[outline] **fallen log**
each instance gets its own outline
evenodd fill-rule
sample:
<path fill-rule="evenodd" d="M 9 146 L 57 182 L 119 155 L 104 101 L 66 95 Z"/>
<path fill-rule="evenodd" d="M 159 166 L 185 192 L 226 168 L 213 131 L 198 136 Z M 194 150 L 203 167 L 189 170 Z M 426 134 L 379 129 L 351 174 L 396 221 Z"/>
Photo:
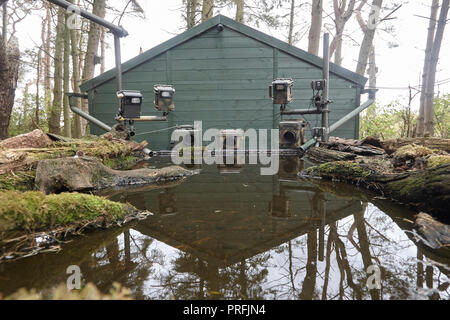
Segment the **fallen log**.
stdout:
<path fill-rule="evenodd" d="M 394 139 L 383 141 L 381 141 L 382 148 L 389 154 L 392 154 L 402 147 L 413 144 L 427 147 L 427 148 L 439 150 L 444 151 L 450 153 L 450 139 L 436 138 L 412 138 L 408 139 Z"/>
<path fill-rule="evenodd" d="M 112 159 L 119 160 L 129 157 L 134 157 L 135 152 L 143 149 L 147 143 L 138 144 L 134 142 L 130 142 L 121 140 L 109 140 L 101 138 L 92 138 L 84 140 L 75 140 L 68 142 L 56 142 L 52 143 L 46 147 L 40 148 L 35 147 L 15 149 L 0 149 L 0 174 L 5 174 L 18 171 L 25 171 L 34 169 L 39 161 L 43 159 L 53 159 L 78 155 L 79 156 L 87 156 L 96 157 L 102 160 L 105 164 Z"/>
<path fill-rule="evenodd" d="M 368 143 L 369 140 L 360 141 L 358 140 L 338 138 L 334 137 L 330 137 L 329 141 L 321 144 L 321 147 L 342 152 L 351 153 L 356 155 L 367 156 L 374 156 L 383 155 L 386 153 L 383 149 L 373 145 L 375 143 L 371 142 L 372 144 Z"/>
<path fill-rule="evenodd" d="M 323 163 L 335 161 L 348 161 L 356 159 L 356 155 L 344 152 L 337 151 L 323 148 L 310 148 L 306 153 L 306 157 L 310 160 L 317 163 Z"/>
<path fill-rule="evenodd" d="M 111 169 L 102 164 L 97 158 L 87 157 L 71 158 L 45 160 L 39 161 L 36 171 L 36 178 L 35 183 L 37 188 L 46 194 L 53 193 L 96 190 L 119 186 L 129 186 L 151 184 L 182 179 L 193 174 L 191 171 L 175 166 L 159 169 L 141 169 L 125 171 L 120 171 Z"/>
<path fill-rule="evenodd" d="M 353 162 L 340 161 L 327 163 L 304 170 L 300 175 L 307 176 L 320 177 L 326 179 L 346 182 L 355 184 L 366 188 L 376 192 L 384 196 L 415 207 L 421 210 L 426 210 L 432 214 L 444 217 L 448 215 L 448 209 L 450 206 L 450 164 L 425 169 L 425 170 L 406 172 L 401 174 L 381 171 L 377 165 L 369 161 Z"/>
<path fill-rule="evenodd" d="M 28 257 L 44 252 L 55 252 L 61 250 L 60 244 L 69 236 L 78 235 L 86 230 L 96 228 L 106 229 L 122 226 L 131 221 L 144 219 L 149 216 L 149 212 L 141 211 L 130 205 L 113 202 L 101 197 L 91 195 L 75 193 L 67 193 L 56 195 L 45 195 L 40 192 L 29 192 L 8 191 L 0 193 L 0 234 L 0 264 L 5 261 Z"/>
<path fill-rule="evenodd" d="M 419 234 L 423 236 L 423 240 L 424 244 L 433 249 L 437 250 L 445 247 L 450 249 L 450 226 L 437 221 L 429 215 L 425 213 L 421 212 L 417 216 L 415 224 L 418 228 Z"/>

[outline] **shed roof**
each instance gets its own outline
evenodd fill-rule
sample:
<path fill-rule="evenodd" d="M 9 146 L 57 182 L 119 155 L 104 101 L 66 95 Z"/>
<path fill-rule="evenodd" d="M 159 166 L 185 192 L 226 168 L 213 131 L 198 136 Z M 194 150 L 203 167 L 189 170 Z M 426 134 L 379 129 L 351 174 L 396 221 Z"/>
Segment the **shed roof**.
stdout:
<path fill-rule="evenodd" d="M 220 24 L 235 31 L 247 36 L 295 57 L 322 69 L 323 59 L 264 33 L 222 15 L 217 15 L 211 19 L 198 25 L 195 27 L 145 52 L 122 64 L 122 69 L 123 73 L 127 72 L 165 52 L 204 33 Z M 330 62 L 330 72 L 336 75 L 352 82 L 362 87 L 366 84 L 367 78 Z M 89 91 L 116 77 L 115 69 L 112 69 L 82 84 L 80 87 L 82 91 Z"/>

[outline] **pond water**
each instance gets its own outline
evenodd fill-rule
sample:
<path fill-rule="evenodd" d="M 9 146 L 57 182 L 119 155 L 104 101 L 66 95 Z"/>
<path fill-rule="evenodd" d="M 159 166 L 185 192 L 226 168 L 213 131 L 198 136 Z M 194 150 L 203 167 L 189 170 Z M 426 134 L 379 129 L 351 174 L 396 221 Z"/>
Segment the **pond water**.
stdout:
<path fill-rule="evenodd" d="M 130 289 L 135 299 L 404 299 L 449 299 L 449 251 L 435 252 L 416 244 L 411 222 L 413 212 L 354 187 L 343 184 L 299 179 L 296 175 L 306 164 L 298 158 L 282 158 L 278 176 L 260 176 L 259 166 L 202 166 L 199 174 L 172 184 L 140 188 L 109 190 L 101 194 L 115 201 L 128 202 L 139 208 L 154 213 L 147 219 L 120 229 L 94 232 L 66 244 L 60 253 L 44 254 L 0 266 L 0 292 L 7 296 L 22 287 L 35 288 L 43 292 L 67 281 L 67 266 L 76 265 L 81 268 L 84 283 L 92 282 L 106 293 L 116 281 Z M 153 158 L 149 166 L 159 167 L 167 165 L 167 158 Z"/>

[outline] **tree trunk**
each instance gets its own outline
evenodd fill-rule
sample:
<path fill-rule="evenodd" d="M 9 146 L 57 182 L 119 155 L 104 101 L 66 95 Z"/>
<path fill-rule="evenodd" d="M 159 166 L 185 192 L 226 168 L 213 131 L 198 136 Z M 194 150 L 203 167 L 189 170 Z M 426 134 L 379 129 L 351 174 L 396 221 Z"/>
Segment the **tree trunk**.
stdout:
<path fill-rule="evenodd" d="M 15 37 L 11 38 L 8 44 L 7 37 L 7 7 L 5 2 L 2 7 L 3 8 L 2 17 L 3 22 L 0 47 L 0 140 L 8 138 L 8 129 L 10 122 L 10 118 L 13 106 L 14 106 L 15 92 L 19 75 L 20 53 L 18 41 Z"/>
<path fill-rule="evenodd" d="M 7 46 L 1 45 L 0 50 L 0 127 L 0 140 L 8 138 L 8 130 L 12 109 L 14 105 L 15 93 L 17 85 L 20 53 L 17 39 L 11 38 Z"/>
<path fill-rule="evenodd" d="M 50 111 L 49 122 L 49 132 L 55 134 L 60 134 L 60 127 L 62 106 L 63 74 L 63 64 L 64 44 L 65 22 L 65 10 L 62 8 L 58 8 L 57 21 L 57 29 L 55 41 L 54 66 L 54 78 L 53 101 L 52 106 Z"/>
<path fill-rule="evenodd" d="M 323 1 L 324 0 L 312 0 L 311 22 L 311 26 L 309 32 L 309 39 L 308 52 L 315 55 L 319 55 L 320 38 L 322 26 Z"/>
<path fill-rule="evenodd" d="M 102 28 L 101 31 L 101 36 L 100 45 L 101 49 L 100 58 L 101 63 L 100 72 L 102 75 L 106 70 L 105 60 L 106 54 L 106 35 L 105 28 Z"/>
<path fill-rule="evenodd" d="M 70 53 L 71 55 L 70 48 L 70 29 L 66 26 L 64 34 L 64 54 L 63 69 L 64 73 L 63 77 L 64 85 L 63 99 L 64 121 L 64 136 L 71 138 L 72 135 L 71 124 L 71 114 L 69 106 L 69 100 L 66 94 L 69 92 L 70 86 Z"/>
<path fill-rule="evenodd" d="M 203 0 L 202 15 L 202 22 L 204 22 L 208 20 L 213 17 L 214 11 L 214 0 Z"/>
<path fill-rule="evenodd" d="M 431 63 L 431 54 L 433 46 L 435 32 L 437 20 L 437 16 L 439 8 L 439 0 L 433 0 L 430 17 L 429 23 L 427 40 L 424 65 L 422 77 L 422 89 L 420 99 L 420 104 L 419 115 L 417 125 L 417 136 L 423 137 L 425 130 L 425 109 L 426 91 L 428 75 Z"/>
<path fill-rule="evenodd" d="M 375 47 L 376 46 L 372 45 L 371 52 L 369 58 L 369 71 L 368 69 L 369 77 L 369 88 L 374 89 L 376 89 L 377 85 L 377 77 L 378 69 L 376 63 L 376 56 Z"/>
<path fill-rule="evenodd" d="M 424 108 L 425 124 L 425 136 L 434 136 L 434 89 L 436 77 L 436 72 L 444 33 L 450 4 L 450 0 L 443 0 L 439 19 L 436 33 L 431 54 L 430 67 L 426 84 L 425 104 Z"/>
<path fill-rule="evenodd" d="M 35 121 L 34 125 L 35 129 L 39 129 L 40 119 L 40 88 L 42 68 L 42 47 L 39 47 L 38 50 L 37 72 L 36 93 L 35 117 Z"/>
<path fill-rule="evenodd" d="M 290 20 L 289 27 L 288 43 L 291 45 L 293 44 L 293 36 L 294 26 L 295 8 L 295 0 L 291 0 Z"/>
<path fill-rule="evenodd" d="M 4 47 L 6 47 L 7 41 L 7 22 L 8 18 L 7 9 L 7 1 L 5 1 L 2 6 L 2 35 L 1 40 Z"/>
<path fill-rule="evenodd" d="M 361 46 L 359 54 L 357 67 L 355 72 L 361 75 L 364 75 L 366 71 L 370 53 L 375 35 L 376 29 L 383 0 L 373 0 L 371 12 L 369 18 L 369 23 L 367 23 L 367 26 Z"/>
<path fill-rule="evenodd" d="M 90 22 L 90 27 L 88 36 L 88 40 L 87 49 L 85 57 L 83 73 L 82 78 L 82 82 L 85 82 L 93 78 L 95 73 L 95 58 L 97 54 L 100 40 L 101 32 L 101 26 L 93 22 Z M 93 5 L 93 14 L 94 14 L 104 19 L 106 12 L 106 0 L 94 0 Z M 81 121 L 81 134 L 84 135 L 86 134 L 87 121 L 83 119 Z M 84 112 L 88 113 L 88 105 L 87 101 L 83 101 L 82 108 Z"/>
<path fill-rule="evenodd" d="M 44 109 L 47 110 L 50 106 L 52 97 L 51 96 L 51 90 L 52 92 L 51 83 L 51 55 L 50 57 L 51 45 L 52 30 L 51 19 L 52 21 L 51 15 L 50 4 L 46 4 L 46 16 L 43 22 L 42 30 L 42 34 L 41 34 L 44 51 L 43 67 L 44 87 Z"/>
<path fill-rule="evenodd" d="M 198 7 L 198 0 L 187 0 L 186 7 L 187 12 L 186 17 L 187 28 L 188 30 L 192 28 L 196 25 L 196 15 Z"/>
<path fill-rule="evenodd" d="M 330 45 L 330 58 L 335 54 L 335 63 L 341 66 L 342 62 L 342 47 L 343 37 L 345 26 L 347 22 L 353 14 L 356 0 L 350 0 L 347 9 L 346 6 L 346 1 L 338 2 L 338 0 L 333 0 L 333 4 L 335 17 L 334 21 L 335 21 L 336 34 L 332 41 Z"/>
<path fill-rule="evenodd" d="M 235 0 L 236 6 L 236 21 L 242 23 L 244 22 L 244 14 L 245 0 Z"/>

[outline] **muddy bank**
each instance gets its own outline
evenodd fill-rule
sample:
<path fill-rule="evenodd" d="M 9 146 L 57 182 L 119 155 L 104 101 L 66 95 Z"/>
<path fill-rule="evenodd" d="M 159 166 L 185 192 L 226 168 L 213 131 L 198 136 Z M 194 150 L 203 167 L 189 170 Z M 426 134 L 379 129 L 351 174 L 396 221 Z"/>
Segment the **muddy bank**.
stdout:
<path fill-rule="evenodd" d="M 439 139 L 439 143 L 434 139 L 434 146 L 442 146 L 442 149 L 432 149 L 414 143 L 401 146 L 393 151 L 393 143 L 388 144 L 389 150 L 382 149 L 385 142 L 370 140 L 371 142 L 339 139 L 331 139 L 330 143 L 312 149 L 307 152 L 307 156 L 311 160 L 322 164 L 309 168 L 301 173 L 301 176 L 314 177 L 351 183 L 372 190 L 382 196 L 411 206 L 420 211 L 424 211 L 435 216 L 448 218 L 448 208 L 450 204 L 450 156 L 446 150 L 450 143 L 449 139 Z M 423 138 L 417 141 L 422 142 Z"/>

